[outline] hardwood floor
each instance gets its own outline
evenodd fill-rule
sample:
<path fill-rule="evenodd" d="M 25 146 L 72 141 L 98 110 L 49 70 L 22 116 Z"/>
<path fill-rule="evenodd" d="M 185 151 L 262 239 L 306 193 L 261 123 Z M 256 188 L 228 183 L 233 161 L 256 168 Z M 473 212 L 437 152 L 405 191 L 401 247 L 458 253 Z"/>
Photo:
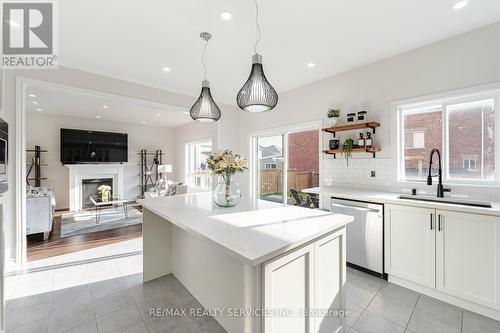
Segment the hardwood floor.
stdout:
<path fill-rule="evenodd" d="M 111 244 L 131 239 L 142 237 L 142 224 L 138 224 L 109 230 L 100 231 L 92 233 L 67 237 L 61 238 L 61 221 L 62 215 L 66 211 L 57 211 L 54 217 L 53 229 L 47 241 L 43 241 L 43 234 L 29 235 L 27 243 L 27 255 L 28 261 L 38 260 L 60 255 Z M 141 210 L 138 206 L 133 208 Z"/>

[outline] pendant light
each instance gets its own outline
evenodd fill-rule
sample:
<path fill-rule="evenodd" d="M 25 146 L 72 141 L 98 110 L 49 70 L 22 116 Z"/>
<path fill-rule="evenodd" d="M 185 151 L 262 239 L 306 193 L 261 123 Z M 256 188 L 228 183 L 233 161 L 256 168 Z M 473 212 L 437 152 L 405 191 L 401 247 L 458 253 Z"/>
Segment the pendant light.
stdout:
<path fill-rule="evenodd" d="M 261 37 L 261 33 L 258 18 L 259 14 L 257 0 L 255 0 L 256 14 L 257 38 L 254 47 L 255 53 L 252 58 L 252 68 L 248 79 L 240 90 L 237 95 L 237 103 L 240 108 L 248 112 L 263 112 L 272 110 L 278 104 L 278 96 L 275 90 L 267 80 L 263 70 L 262 62 L 264 58 L 257 51 L 257 47 Z"/>
<path fill-rule="evenodd" d="M 210 83 L 206 80 L 206 76 L 207 70 L 205 58 L 206 50 L 208 43 L 212 37 L 210 33 L 206 32 L 200 33 L 200 38 L 206 42 L 203 52 L 202 60 L 202 64 L 204 69 L 204 79 L 202 82 L 202 89 L 199 97 L 190 110 L 190 115 L 192 119 L 202 122 L 211 122 L 219 120 L 221 116 L 221 112 L 219 108 L 216 104 L 212 97 L 210 90 Z"/>

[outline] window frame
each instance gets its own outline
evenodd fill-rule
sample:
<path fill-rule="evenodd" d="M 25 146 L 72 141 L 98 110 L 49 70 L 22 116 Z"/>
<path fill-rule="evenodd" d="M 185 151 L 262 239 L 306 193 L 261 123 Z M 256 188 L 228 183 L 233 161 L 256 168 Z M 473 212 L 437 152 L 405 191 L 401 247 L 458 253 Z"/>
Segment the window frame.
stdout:
<path fill-rule="evenodd" d="M 191 148 L 192 146 L 210 142 L 212 146 L 212 153 L 214 150 L 214 141 L 212 137 L 208 137 L 210 138 L 200 139 L 195 141 L 185 142 L 185 173 L 184 182 L 190 187 L 202 190 L 211 190 L 214 184 L 213 177 L 210 172 L 204 173 L 192 173 L 191 166 Z M 192 183 L 192 177 L 206 175 L 210 176 L 211 180 L 209 180 L 209 187 L 199 186 Z"/>
<path fill-rule="evenodd" d="M 392 151 L 393 161 L 393 179 L 395 183 L 404 184 L 423 184 L 426 180 L 406 179 L 404 169 L 405 164 L 404 161 L 405 132 L 403 126 L 403 112 L 409 109 L 422 109 L 429 108 L 433 106 L 440 107 L 443 127 L 442 134 L 442 145 L 443 149 L 442 154 L 444 168 L 443 171 L 443 181 L 451 185 L 477 186 L 500 187 L 500 82 L 493 84 L 487 85 L 452 91 L 439 94 L 404 100 L 391 103 L 392 117 L 392 140 L 397 143 L 393 147 Z M 495 110 L 495 127 L 494 131 L 495 147 L 495 167 L 494 180 L 466 179 L 449 178 L 449 148 L 448 141 L 449 135 L 447 106 L 487 99 L 493 99 Z"/>

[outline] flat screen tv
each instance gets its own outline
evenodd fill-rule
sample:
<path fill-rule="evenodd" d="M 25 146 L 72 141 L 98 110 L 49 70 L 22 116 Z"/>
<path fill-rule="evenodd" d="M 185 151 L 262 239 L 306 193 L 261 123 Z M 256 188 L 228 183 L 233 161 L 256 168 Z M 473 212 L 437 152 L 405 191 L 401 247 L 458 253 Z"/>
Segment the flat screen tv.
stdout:
<path fill-rule="evenodd" d="M 128 135 L 124 133 L 101 132 L 97 131 L 68 129 L 61 128 L 60 133 L 60 143 L 61 147 L 60 154 L 60 160 L 62 164 L 104 163 L 117 163 L 128 162 Z"/>

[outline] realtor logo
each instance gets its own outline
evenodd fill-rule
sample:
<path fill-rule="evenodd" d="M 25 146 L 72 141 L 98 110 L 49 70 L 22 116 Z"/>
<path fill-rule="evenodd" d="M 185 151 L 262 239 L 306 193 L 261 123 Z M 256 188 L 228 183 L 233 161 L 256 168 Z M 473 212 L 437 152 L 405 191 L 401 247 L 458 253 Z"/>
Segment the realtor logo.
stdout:
<path fill-rule="evenodd" d="M 55 48 L 54 31 L 54 2 L 39 2 L 28 3 L 20 2 L 3 2 L 3 65 L 7 68 L 55 68 L 57 57 L 54 53 Z"/>

